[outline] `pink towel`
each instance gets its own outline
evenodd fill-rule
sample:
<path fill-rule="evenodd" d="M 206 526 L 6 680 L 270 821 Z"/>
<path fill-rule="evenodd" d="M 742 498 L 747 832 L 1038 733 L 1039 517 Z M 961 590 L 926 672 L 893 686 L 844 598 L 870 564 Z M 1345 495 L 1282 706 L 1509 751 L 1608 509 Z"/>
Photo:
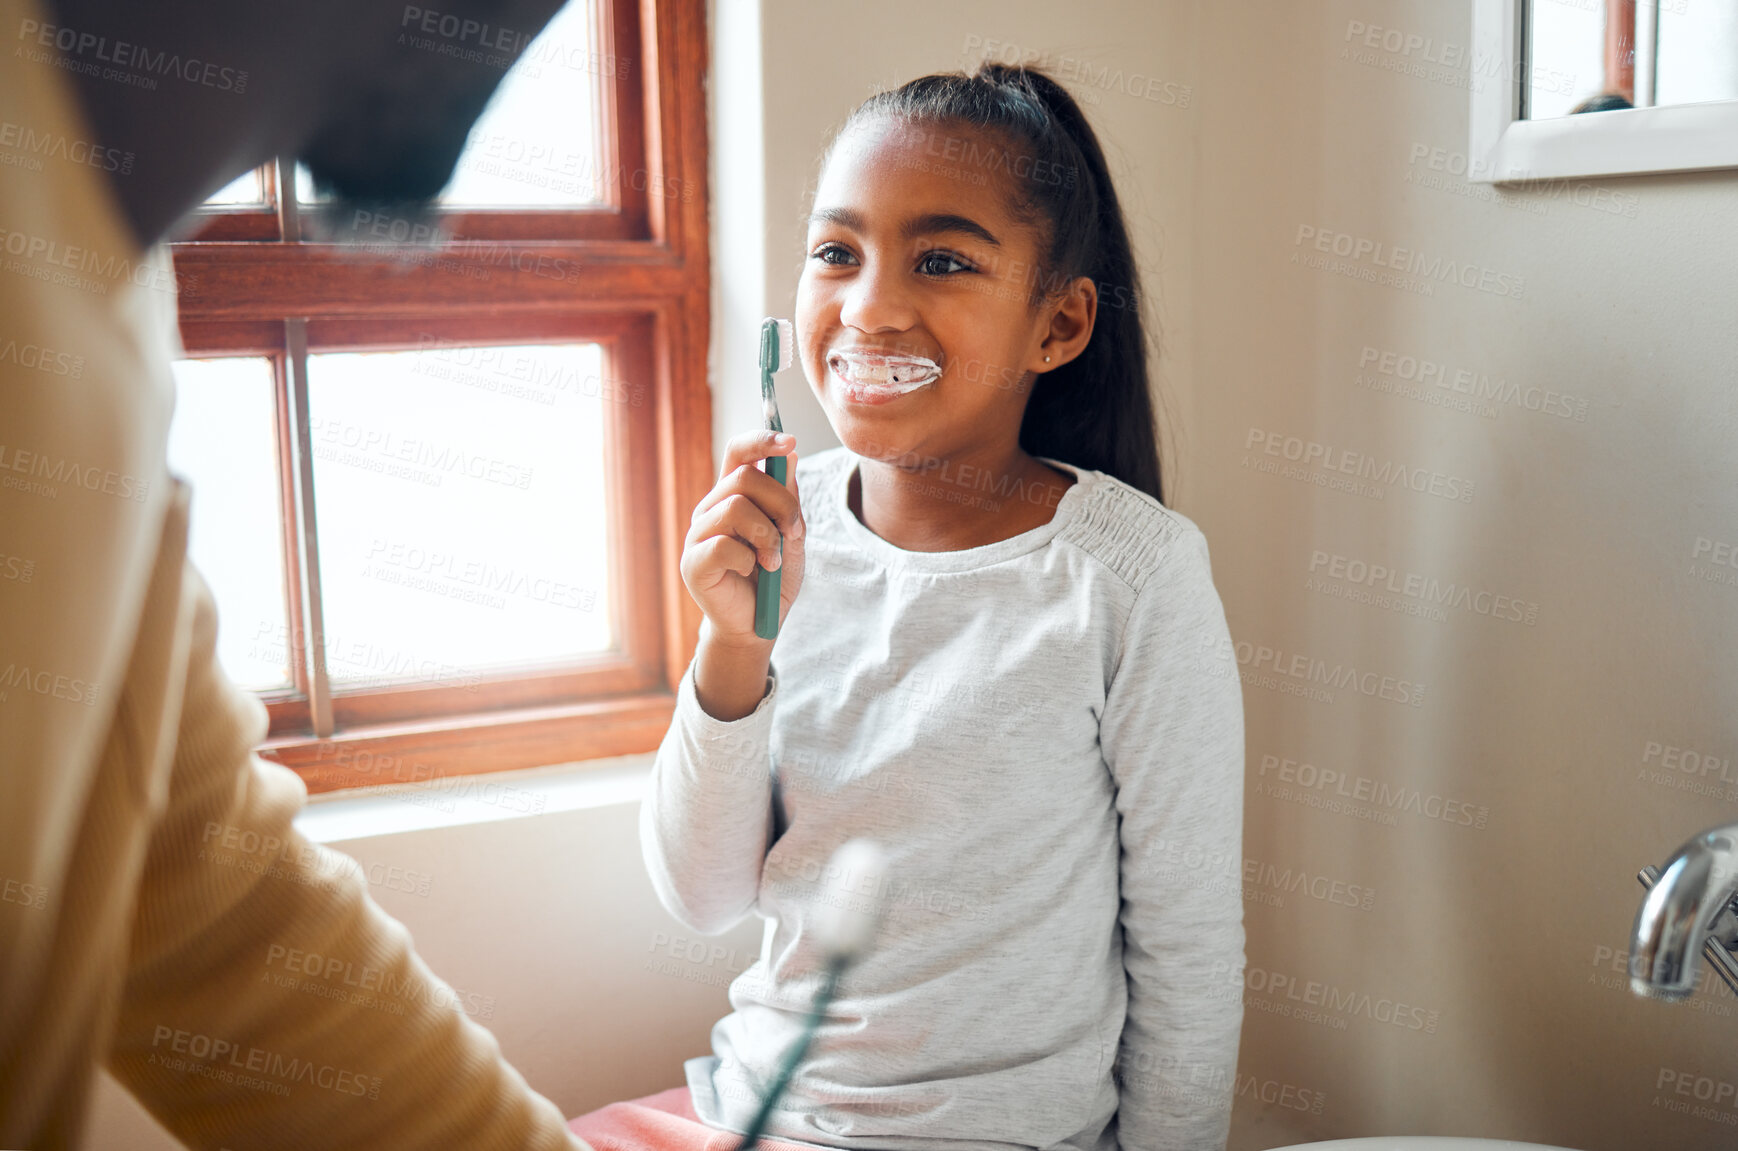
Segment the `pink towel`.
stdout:
<path fill-rule="evenodd" d="M 568 1127 L 598 1151 L 735 1151 L 743 1136 L 711 1127 L 700 1121 L 693 1108 L 688 1087 L 682 1086 L 630 1101 L 616 1102 L 569 1121 Z M 770 1151 L 812 1151 L 812 1146 L 765 1138 L 757 1145 Z"/>

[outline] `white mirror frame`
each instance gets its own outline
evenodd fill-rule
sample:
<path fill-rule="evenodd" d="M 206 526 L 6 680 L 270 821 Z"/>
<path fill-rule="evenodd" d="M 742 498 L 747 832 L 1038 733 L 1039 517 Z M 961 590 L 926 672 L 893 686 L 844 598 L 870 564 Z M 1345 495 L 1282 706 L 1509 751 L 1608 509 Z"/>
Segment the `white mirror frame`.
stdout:
<path fill-rule="evenodd" d="M 1627 109 L 1532 120 L 1517 119 L 1522 85 L 1528 75 L 1521 34 L 1522 0 L 1473 0 L 1472 48 L 1475 73 L 1470 100 L 1469 181 L 1487 183 L 1733 168 L 1738 167 L 1738 100 Z M 1486 70 L 1477 68 L 1478 61 L 1495 61 L 1503 66 Z M 1476 71 L 1486 71 L 1486 83 L 1478 84 Z"/>

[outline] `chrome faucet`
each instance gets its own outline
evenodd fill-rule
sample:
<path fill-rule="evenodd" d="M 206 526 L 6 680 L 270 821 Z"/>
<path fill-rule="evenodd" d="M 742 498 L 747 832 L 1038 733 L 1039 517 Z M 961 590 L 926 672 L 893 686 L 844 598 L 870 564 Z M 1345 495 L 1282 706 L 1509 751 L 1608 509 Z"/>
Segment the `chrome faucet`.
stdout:
<path fill-rule="evenodd" d="M 1637 877 L 1647 891 L 1635 921 L 1629 953 L 1630 986 L 1634 994 L 1674 1001 L 1687 999 L 1697 984 L 1696 951 L 1705 951 L 1712 968 L 1738 995 L 1738 823 L 1707 830 L 1688 841 L 1659 869 L 1644 867 Z"/>

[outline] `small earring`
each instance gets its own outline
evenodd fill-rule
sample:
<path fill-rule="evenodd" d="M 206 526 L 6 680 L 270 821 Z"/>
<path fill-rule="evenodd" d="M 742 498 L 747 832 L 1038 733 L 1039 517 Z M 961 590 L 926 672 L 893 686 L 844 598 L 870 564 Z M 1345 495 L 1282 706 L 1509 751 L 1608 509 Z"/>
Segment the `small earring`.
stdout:
<path fill-rule="evenodd" d="M 1047 363 L 1051 362 L 1051 357 L 1047 355 L 1044 358 L 1044 362 Z"/>

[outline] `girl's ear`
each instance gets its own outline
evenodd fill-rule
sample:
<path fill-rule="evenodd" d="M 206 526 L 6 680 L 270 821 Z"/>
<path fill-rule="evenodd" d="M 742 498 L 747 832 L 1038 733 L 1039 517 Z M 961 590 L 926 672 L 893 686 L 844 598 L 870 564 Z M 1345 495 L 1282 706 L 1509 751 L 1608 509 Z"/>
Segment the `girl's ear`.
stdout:
<path fill-rule="evenodd" d="M 1061 299 L 1047 306 L 1051 311 L 1048 331 L 1035 352 L 1035 363 L 1026 366 L 1037 373 L 1051 371 L 1076 358 L 1089 343 L 1096 318 L 1098 298 L 1097 285 L 1088 277 L 1082 276 L 1075 279 Z"/>

